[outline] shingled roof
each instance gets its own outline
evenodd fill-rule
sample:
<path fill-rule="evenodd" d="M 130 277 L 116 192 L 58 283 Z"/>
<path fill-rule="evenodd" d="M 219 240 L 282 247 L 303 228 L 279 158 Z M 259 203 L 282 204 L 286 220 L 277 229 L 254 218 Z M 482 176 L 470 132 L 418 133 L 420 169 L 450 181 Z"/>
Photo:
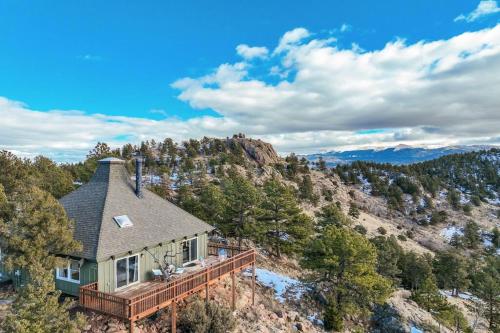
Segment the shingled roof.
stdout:
<path fill-rule="evenodd" d="M 108 158 L 99 161 L 98 168 L 90 181 L 62 198 L 60 200 L 69 217 L 75 221 L 75 228 L 74 237 L 83 244 L 83 251 L 78 255 L 84 258 L 100 261 L 105 260 L 112 256 L 156 245 L 160 243 L 213 230 L 211 226 L 164 199 L 144 188 L 142 198 L 136 197 L 135 188 L 124 165 L 125 161 L 115 158 Z M 112 217 L 127 215 L 133 223 L 132 227 L 120 228 Z"/>

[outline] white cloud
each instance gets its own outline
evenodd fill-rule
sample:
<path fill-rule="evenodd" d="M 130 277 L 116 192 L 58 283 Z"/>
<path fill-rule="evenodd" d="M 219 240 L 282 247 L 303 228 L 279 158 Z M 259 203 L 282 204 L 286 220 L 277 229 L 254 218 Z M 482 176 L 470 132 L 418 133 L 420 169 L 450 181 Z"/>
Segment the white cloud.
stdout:
<path fill-rule="evenodd" d="M 93 62 L 97 62 L 102 60 L 103 58 L 101 56 L 89 54 L 84 54 L 86 55 L 82 55 L 78 56 L 78 59 L 85 61 Z"/>
<path fill-rule="evenodd" d="M 412 145 L 487 144 L 500 144 L 500 113 L 497 108 L 500 103 L 500 24 L 493 28 L 461 34 L 449 39 L 408 44 L 402 39 L 388 43 L 380 50 L 362 51 L 358 45 L 348 49 L 339 49 L 332 39 L 310 38 L 312 34 L 294 30 L 285 34 L 278 43 L 283 50 L 258 64 L 249 65 L 245 62 L 222 64 L 211 73 L 202 77 L 181 79 L 172 84 L 180 91 L 179 98 L 196 109 L 211 108 L 223 117 L 197 117 L 187 120 L 167 118 L 161 120 L 89 114 L 80 111 L 56 110 L 41 112 L 30 108 L 24 104 L 0 97 L 0 149 L 8 149 L 26 157 L 41 153 L 60 160 L 79 160 L 99 141 L 105 141 L 116 147 L 121 146 L 125 137 L 127 142 L 137 143 L 142 140 L 171 137 L 178 141 L 206 136 L 226 137 L 239 132 L 271 142 L 283 153 L 292 152 L 302 153 L 323 150 L 391 146 L 403 143 Z M 365 131 L 382 127 L 384 131 Z"/>
<path fill-rule="evenodd" d="M 299 27 L 285 33 L 281 38 L 278 45 L 274 51 L 274 54 L 278 54 L 285 51 L 289 49 L 311 35 L 309 31 L 305 28 Z"/>
<path fill-rule="evenodd" d="M 155 114 L 156 114 L 166 117 L 168 116 L 167 112 L 163 109 L 152 109 L 148 111 L 150 112 L 148 113 Z"/>
<path fill-rule="evenodd" d="M 351 49 L 340 49 L 329 39 L 314 39 L 303 42 L 305 36 L 311 36 L 299 28 L 286 33 L 281 39 L 277 48 L 283 66 L 294 74 L 270 85 L 266 78 L 254 77 L 248 71 L 237 80 L 203 85 L 203 79 L 189 78 L 192 84 L 182 87 L 179 98 L 196 108 L 212 108 L 222 115 L 246 126 L 246 132 L 262 135 L 276 135 L 325 131 L 353 131 L 375 128 L 418 128 L 422 130 L 412 132 L 421 135 L 421 140 L 429 136 L 428 129 L 433 128 L 433 141 L 438 135 L 446 142 L 452 137 L 498 137 L 500 118 L 498 111 L 500 84 L 500 24 L 493 28 L 464 33 L 446 40 L 424 41 L 408 45 L 401 39 L 388 43 L 381 50 L 363 51 L 358 46 Z M 280 68 L 270 62 L 270 75 L 279 76 Z"/>
<path fill-rule="evenodd" d="M 497 6 L 497 2 L 494 0 L 481 0 L 478 5 L 473 11 L 466 15 L 461 14 L 454 19 L 455 22 L 460 21 L 472 22 L 482 17 L 500 12 L 500 8 Z"/>
<path fill-rule="evenodd" d="M 267 48 L 265 47 L 251 47 L 246 44 L 241 44 L 236 47 L 236 50 L 238 54 L 239 55 L 246 60 L 250 60 L 256 58 L 266 58 L 269 52 Z"/>
<path fill-rule="evenodd" d="M 340 32 L 346 32 L 351 31 L 352 27 L 351 25 L 344 23 L 343 23 L 340 28 Z"/>

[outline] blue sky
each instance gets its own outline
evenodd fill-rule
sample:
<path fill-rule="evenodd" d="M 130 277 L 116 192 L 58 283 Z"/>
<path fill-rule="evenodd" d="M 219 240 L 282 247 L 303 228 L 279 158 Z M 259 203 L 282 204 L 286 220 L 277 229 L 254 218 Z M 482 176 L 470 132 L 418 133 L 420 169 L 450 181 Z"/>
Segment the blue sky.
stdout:
<path fill-rule="evenodd" d="M 134 132 L 134 126 L 120 126 L 110 134 L 108 128 L 74 128 L 83 139 L 61 137 L 72 144 L 52 143 L 60 129 L 55 126 L 41 130 L 33 139 L 38 145 L 29 140 L 30 133 L 37 132 L 30 125 L 37 119 L 44 121 L 43 112 L 63 118 L 79 110 L 79 121 L 95 124 L 97 114 L 105 115 L 105 122 L 151 124 L 151 137 L 172 136 L 179 140 L 192 136 L 210 135 L 227 136 L 238 130 L 269 140 L 282 152 L 295 151 L 303 152 L 369 145 L 390 145 L 402 142 L 419 143 L 420 139 L 408 139 L 417 129 L 427 135 L 426 128 L 438 129 L 442 136 L 427 144 L 468 143 L 496 143 L 499 133 L 492 132 L 480 137 L 473 129 L 469 141 L 452 140 L 454 128 L 443 128 L 443 120 L 437 119 L 427 122 L 407 122 L 387 116 L 356 121 L 344 118 L 350 107 L 355 112 L 359 105 L 346 104 L 327 110 L 326 106 L 345 97 L 333 88 L 327 92 L 312 88 L 320 79 L 310 82 L 302 81 L 314 54 L 298 54 L 299 47 L 315 44 L 318 50 L 349 50 L 359 55 L 386 50 L 387 43 L 402 43 L 401 51 L 419 42 L 448 41 L 467 32 L 492 31 L 483 43 L 495 50 L 498 45 L 496 29 L 499 21 L 498 7 L 496 1 L 294 1 L 148 1 L 144 2 L 104 1 L 17 1 L 5 0 L 0 3 L 0 95 L 3 99 L 0 110 L 12 118 L 0 126 L 12 131 L 8 139 L 0 134 L 0 147 L 27 154 L 48 153 L 60 159 L 79 156 L 98 140 L 105 139 L 117 145 L 126 140 L 137 141 L 148 137 L 147 131 Z M 308 89 L 283 92 L 287 97 L 296 94 L 316 96 L 324 99 L 324 105 L 309 101 L 289 100 L 290 105 L 303 105 L 301 110 L 290 111 L 287 102 L 277 105 L 261 114 L 259 102 L 269 97 L 247 85 L 237 87 L 237 93 L 247 92 L 244 98 L 227 103 L 228 98 L 235 95 L 230 82 L 258 83 L 265 88 L 275 88 L 287 83 Z M 294 31 L 301 36 L 280 52 L 275 51 L 287 32 Z M 365 139 L 338 142 L 331 137 L 357 134 Z M 243 44 L 256 53 L 238 54 L 236 47 Z M 215 77 L 225 64 L 231 79 Z M 395 91 L 372 97 L 371 103 L 393 96 Z M 498 54 L 483 54 L 489 62 L 496 67 Z M 488 115 L 489 105 L 477 105 L 482 118 Z M 270 112 L 289 120 L 272 127 L 269 123 L 281 121 L 279 117 L 268 117 Z M 301 114 L 312 115 L 310 124 L 302 126 Z M 341 82 L 364 81 L 358 76 L 352 75 Z M 477 94 L 460 103 L 471 103 L 482 96 Z M 477 49 L 468 50 L 464 42 L 462 54 L 475 53 Z M 25 139 L 16 141 L 11 135 L 21 135 L 23 128 Z M 417 57 L 425 59 L 427 50 L 420 49 Z M 416 96 L 411 96 L 412 102 L 405 110 L 414 109 Z M 170 125 L 184 130 L 172 133 L 168 131 Z M 377 110 L 359 110 L 359 117 Z M 494 89 L 498 81 L 493 78 L 487 85 Z M 256 108 L 239 109 L 245 102 Z M 377 62 L 373 68 L 384 68 L 384 62 Z M 55 130 L 43 140 L 37 136 Z M 328 118 L 324 125 L 315 115 Z M 383 136 L 386 131 L 392 135 L 392 141 Z M 75 118 L 59 120 L 73 123 Z M 362 60 L 353 65 L 359 70 Z M 409 82 L 419 79 L 410 75 Z M 312 138 L 310 132 L 321 133 Z M 392 68 L 406 64 L 391 64 Z M 436 63 L 445 57 L 442 53 Z"/>

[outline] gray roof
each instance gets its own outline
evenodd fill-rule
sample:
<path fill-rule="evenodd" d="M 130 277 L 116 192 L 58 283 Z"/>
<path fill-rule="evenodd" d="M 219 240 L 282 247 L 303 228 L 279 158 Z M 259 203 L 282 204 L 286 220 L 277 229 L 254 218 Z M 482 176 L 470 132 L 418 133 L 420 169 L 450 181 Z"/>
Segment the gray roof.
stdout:
<path fill-rule="evenodd" d="M 146 189 L 143 189 L 143 198 L 138 198 L 135 194 L 135 188 L 124 165 L 124 161 L 116 158 L 108 158 L 99 161 L 99 166 L 89 183 L 83 185 L 60 200 L 69 217 L 75 221 L 75 227 L 74 238 L 83 244 L 83 251 L 78 256 L 99 261 L 107 259 L 111 256 L 120 254 L 180 238 L 214 230 L 211 226 L 171 203 Z M 120 228 L 112 217 L 126 215 L 134 222 L 132 227 Z"/>

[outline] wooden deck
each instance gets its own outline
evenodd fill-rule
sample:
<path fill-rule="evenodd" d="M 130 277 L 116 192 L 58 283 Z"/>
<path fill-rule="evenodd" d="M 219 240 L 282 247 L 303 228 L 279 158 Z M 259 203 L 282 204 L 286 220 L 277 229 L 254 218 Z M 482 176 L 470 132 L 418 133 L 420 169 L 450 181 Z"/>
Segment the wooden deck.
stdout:
<path fill-rule="evenodd" d="M 133 322 L 150 315 L 163 308 L 172 305 L 173 320 L 172 324 L 175 329 L 175 310 L 177 302 L 195 293 L 205 291 L 208 297 L 209 286 L 230 275 L 233 280 L 233 293 L 232 306 L 234 310 L 235 299 L 234 275 L 246 268 L 252 266 L 254 273 L 256 254 L 254 249 L 245 250 L 232 246 L 215 243 L 208 243 L 209 255 L 206 261 L 207 267 L 188 267 L 186 272 L 175 277 L 167 282 L 148 281 L 134 285 L 114 293 L 106 293 L 97 290 L 97 282 L 80 287 L 80 295 L 79 302 L 82 307 L 118 317 L 129 322 L 132 331 Z M 229 257 L 222 261 L 216 256 L 220 248 L 226 249 Z M 255 273 L 253 275 L 253 286 L 255 283 Z"/>

